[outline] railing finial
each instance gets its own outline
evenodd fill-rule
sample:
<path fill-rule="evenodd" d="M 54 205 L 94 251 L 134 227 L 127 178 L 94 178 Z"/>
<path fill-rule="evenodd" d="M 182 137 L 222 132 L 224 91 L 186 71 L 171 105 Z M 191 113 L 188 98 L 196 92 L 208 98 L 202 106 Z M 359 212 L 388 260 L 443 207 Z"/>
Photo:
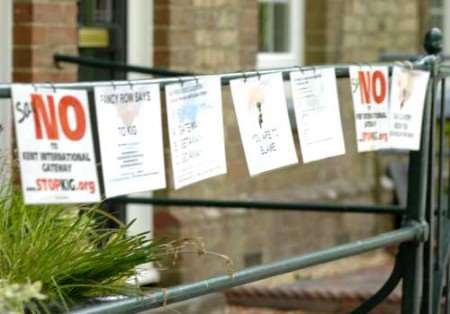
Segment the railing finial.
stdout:
<path fill-rule="evenodd" d="M 427 54 L 434 55 L 440 54 L 442 52 L 443 40 L 443 35 L 442 31 L 438 28 L 433 28 L 427 32 L 424 39 L 424 48 L 427 53 Z"/>

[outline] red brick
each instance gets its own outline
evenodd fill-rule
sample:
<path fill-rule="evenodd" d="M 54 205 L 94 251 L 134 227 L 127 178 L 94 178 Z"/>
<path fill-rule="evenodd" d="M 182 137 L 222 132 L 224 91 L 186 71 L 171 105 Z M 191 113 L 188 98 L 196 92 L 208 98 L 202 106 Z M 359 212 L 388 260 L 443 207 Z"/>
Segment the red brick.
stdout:
<path fill-rule="evenodd" d="M 61 70 L 53 75 L 53 81 L 58 82 L 76 82 L 78 78 L 78 72 L 76 71 Z"/>
<path fill-rule="evenodd" d="M 169 31 L 167 28 L 162 28 L 158 27 L 157 29 L 155 26 L 154 33 L 154 46 L 157 47 L 167 47 L 168 43 L 168 39 Z"/>
<path fill-rule="evenodd" d="M 59 46 L 69 44 L 76 44 L 78 39 L 78 37 L 77 28 L 73 26 L 59 26 L 57 27 L 50 27 L 48 30 L 48 43 L 51 45 L 57 45 Z"/>
<path fill-rule="evenodd" d="M 32 80 L 32 73 L 28 71 L 27 72 L 23 72 L 13 71 L 13 75 L 12 75 L 14 83 L 15 82 L 31 82 Z"/>
<path fill-rule="evenodd" d="M 55 74 L 51 71 L 47 69 L 41 69 L 34 71 L 32 74 L 32 81 L 35 82 L 55 82 Z"/>
<path fill-rule="evenodd" d="M 53 67 L 53 56 L 54 52 L 52 50 L 46 49 L 45 47 L 43 48 L 37 48 L 33 50 L 32 63 L 33 67 Z"/>
<path fill-rule="evenodd" d="M 32 33 L 32 27 L 29 25 L 15 25 L 13 28 L 13 40 L 15 45 L 28 45 L 31 43 Z"/>
<path fill-rule="evenodd" d="M 155 26 L 164 25 L 168 25 L 170 16 L 169 15 L 169 8 L 166 6 L 155 6 L 154 9 L 154 24 Z"/>
<path fill-rule="evenodd" d="M 32 20 L 32 7 L 31 3 L 14 3 L 13 15 L 14 13 L 13 19 L 15 24 L 26 22 L 31 22 Z"/>
<path fill-rule="evenodd" d="M 41 45 L 47 43 L 47 26 L 38 26 L 29 24 L 27 25 L 18 25 L 14 26 L 13 31 L 13 39 L 15 45 L 30 45 L 37 44 Z"/>
<path fill-rule="evenodd" d="M 34 22 L 50 24 L 72 24 L 72 25 L 76 23 L 76 12 L 77 8 L 75 3 L 36 3 L 33 7 L 33 20 Z"/>
<path fill-rule="evenodd" d="M 25 48 L 15 48 L 13 52 L 13 64 L 14 68 L 24 68 L 31 67 L 32 65 L 32 56 L 33 54 L 31 48 L 27 47 L 23 47 Z"/>

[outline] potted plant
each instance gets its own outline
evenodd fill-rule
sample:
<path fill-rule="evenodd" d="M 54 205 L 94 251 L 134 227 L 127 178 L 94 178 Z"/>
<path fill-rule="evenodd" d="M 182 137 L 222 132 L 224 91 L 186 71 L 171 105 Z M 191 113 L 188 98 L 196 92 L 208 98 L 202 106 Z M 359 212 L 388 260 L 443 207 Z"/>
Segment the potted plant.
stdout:
<path fill-rule="evenodd" d="M 127 279 L 134 274 L 135 267 L 141 264 L 160 260 L 174 250 L 172 246 L 161 241 L 149 240 L 145 233 L 132 236 L 127 235 L 128 226 L 118 221 L 119 227 L 113 229 L 105 227 L 104 220 L 115 218 L 95 207 L 84 207 L 52 205 L 44 205 L 26 206 L 19 192 L 4 191 L 0 195 L 0 313 L 19 313 L 25 307 L 31 312 L 48 312 L 50 308 L 57 307 L 59 311 L 66 311 L 74 305 L 82 303 L 89 299 L 110 295 L 136 295 L 143 292 L 137 285 L 130 284 Z"/>

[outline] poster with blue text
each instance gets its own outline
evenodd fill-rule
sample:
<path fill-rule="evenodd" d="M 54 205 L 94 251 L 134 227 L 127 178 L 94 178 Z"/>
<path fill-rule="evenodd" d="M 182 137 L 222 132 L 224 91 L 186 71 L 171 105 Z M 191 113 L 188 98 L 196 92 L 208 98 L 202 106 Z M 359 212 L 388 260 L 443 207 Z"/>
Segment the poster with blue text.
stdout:
<path fill-rule="evenodd" d="M 224 139 L 221 87 L 220 77 L 211 77 L 209 78 L 195 79 L 183 82 L 167 85 L 165 90 L 167 107 L 167 113 L 174 184 L 175 189 L 215 176 L 226 173 L 226 163 Z"/>

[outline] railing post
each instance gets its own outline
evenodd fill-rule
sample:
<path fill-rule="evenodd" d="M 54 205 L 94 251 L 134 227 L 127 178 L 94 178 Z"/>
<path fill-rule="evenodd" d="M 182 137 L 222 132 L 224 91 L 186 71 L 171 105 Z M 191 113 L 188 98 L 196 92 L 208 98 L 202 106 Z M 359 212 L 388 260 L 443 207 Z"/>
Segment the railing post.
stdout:
<path fill-rule="evenodd" d="M 442 41 L 442 32 L 438 29 L 433 29 L 425 35 L 424 47 L 428 55 L 419 61 L 429 64 L 432 76 L 429 85 L 426 104 L 424 109 L 421 146 L 419 151 L 410 153 L 408 184 L 408 192 L 406 222 L 413 221 L 427 223 L 429 228 L 432 228 L 434 200 L 433 176 L 432 174 L 434 146 L 432 142 L 434 138 L 434 108 L 436 81 L 437 59 L 435 55 L 441 51 Z M 403 285 L 402 314 L 418 314 L 422 307 L 422 313 L 431 313 L 433 258 L 433 250 L 431 242 L 433 234 L 431 229 L 427 242 L 409 242 L 402 247 L 404 259 Z"/>

